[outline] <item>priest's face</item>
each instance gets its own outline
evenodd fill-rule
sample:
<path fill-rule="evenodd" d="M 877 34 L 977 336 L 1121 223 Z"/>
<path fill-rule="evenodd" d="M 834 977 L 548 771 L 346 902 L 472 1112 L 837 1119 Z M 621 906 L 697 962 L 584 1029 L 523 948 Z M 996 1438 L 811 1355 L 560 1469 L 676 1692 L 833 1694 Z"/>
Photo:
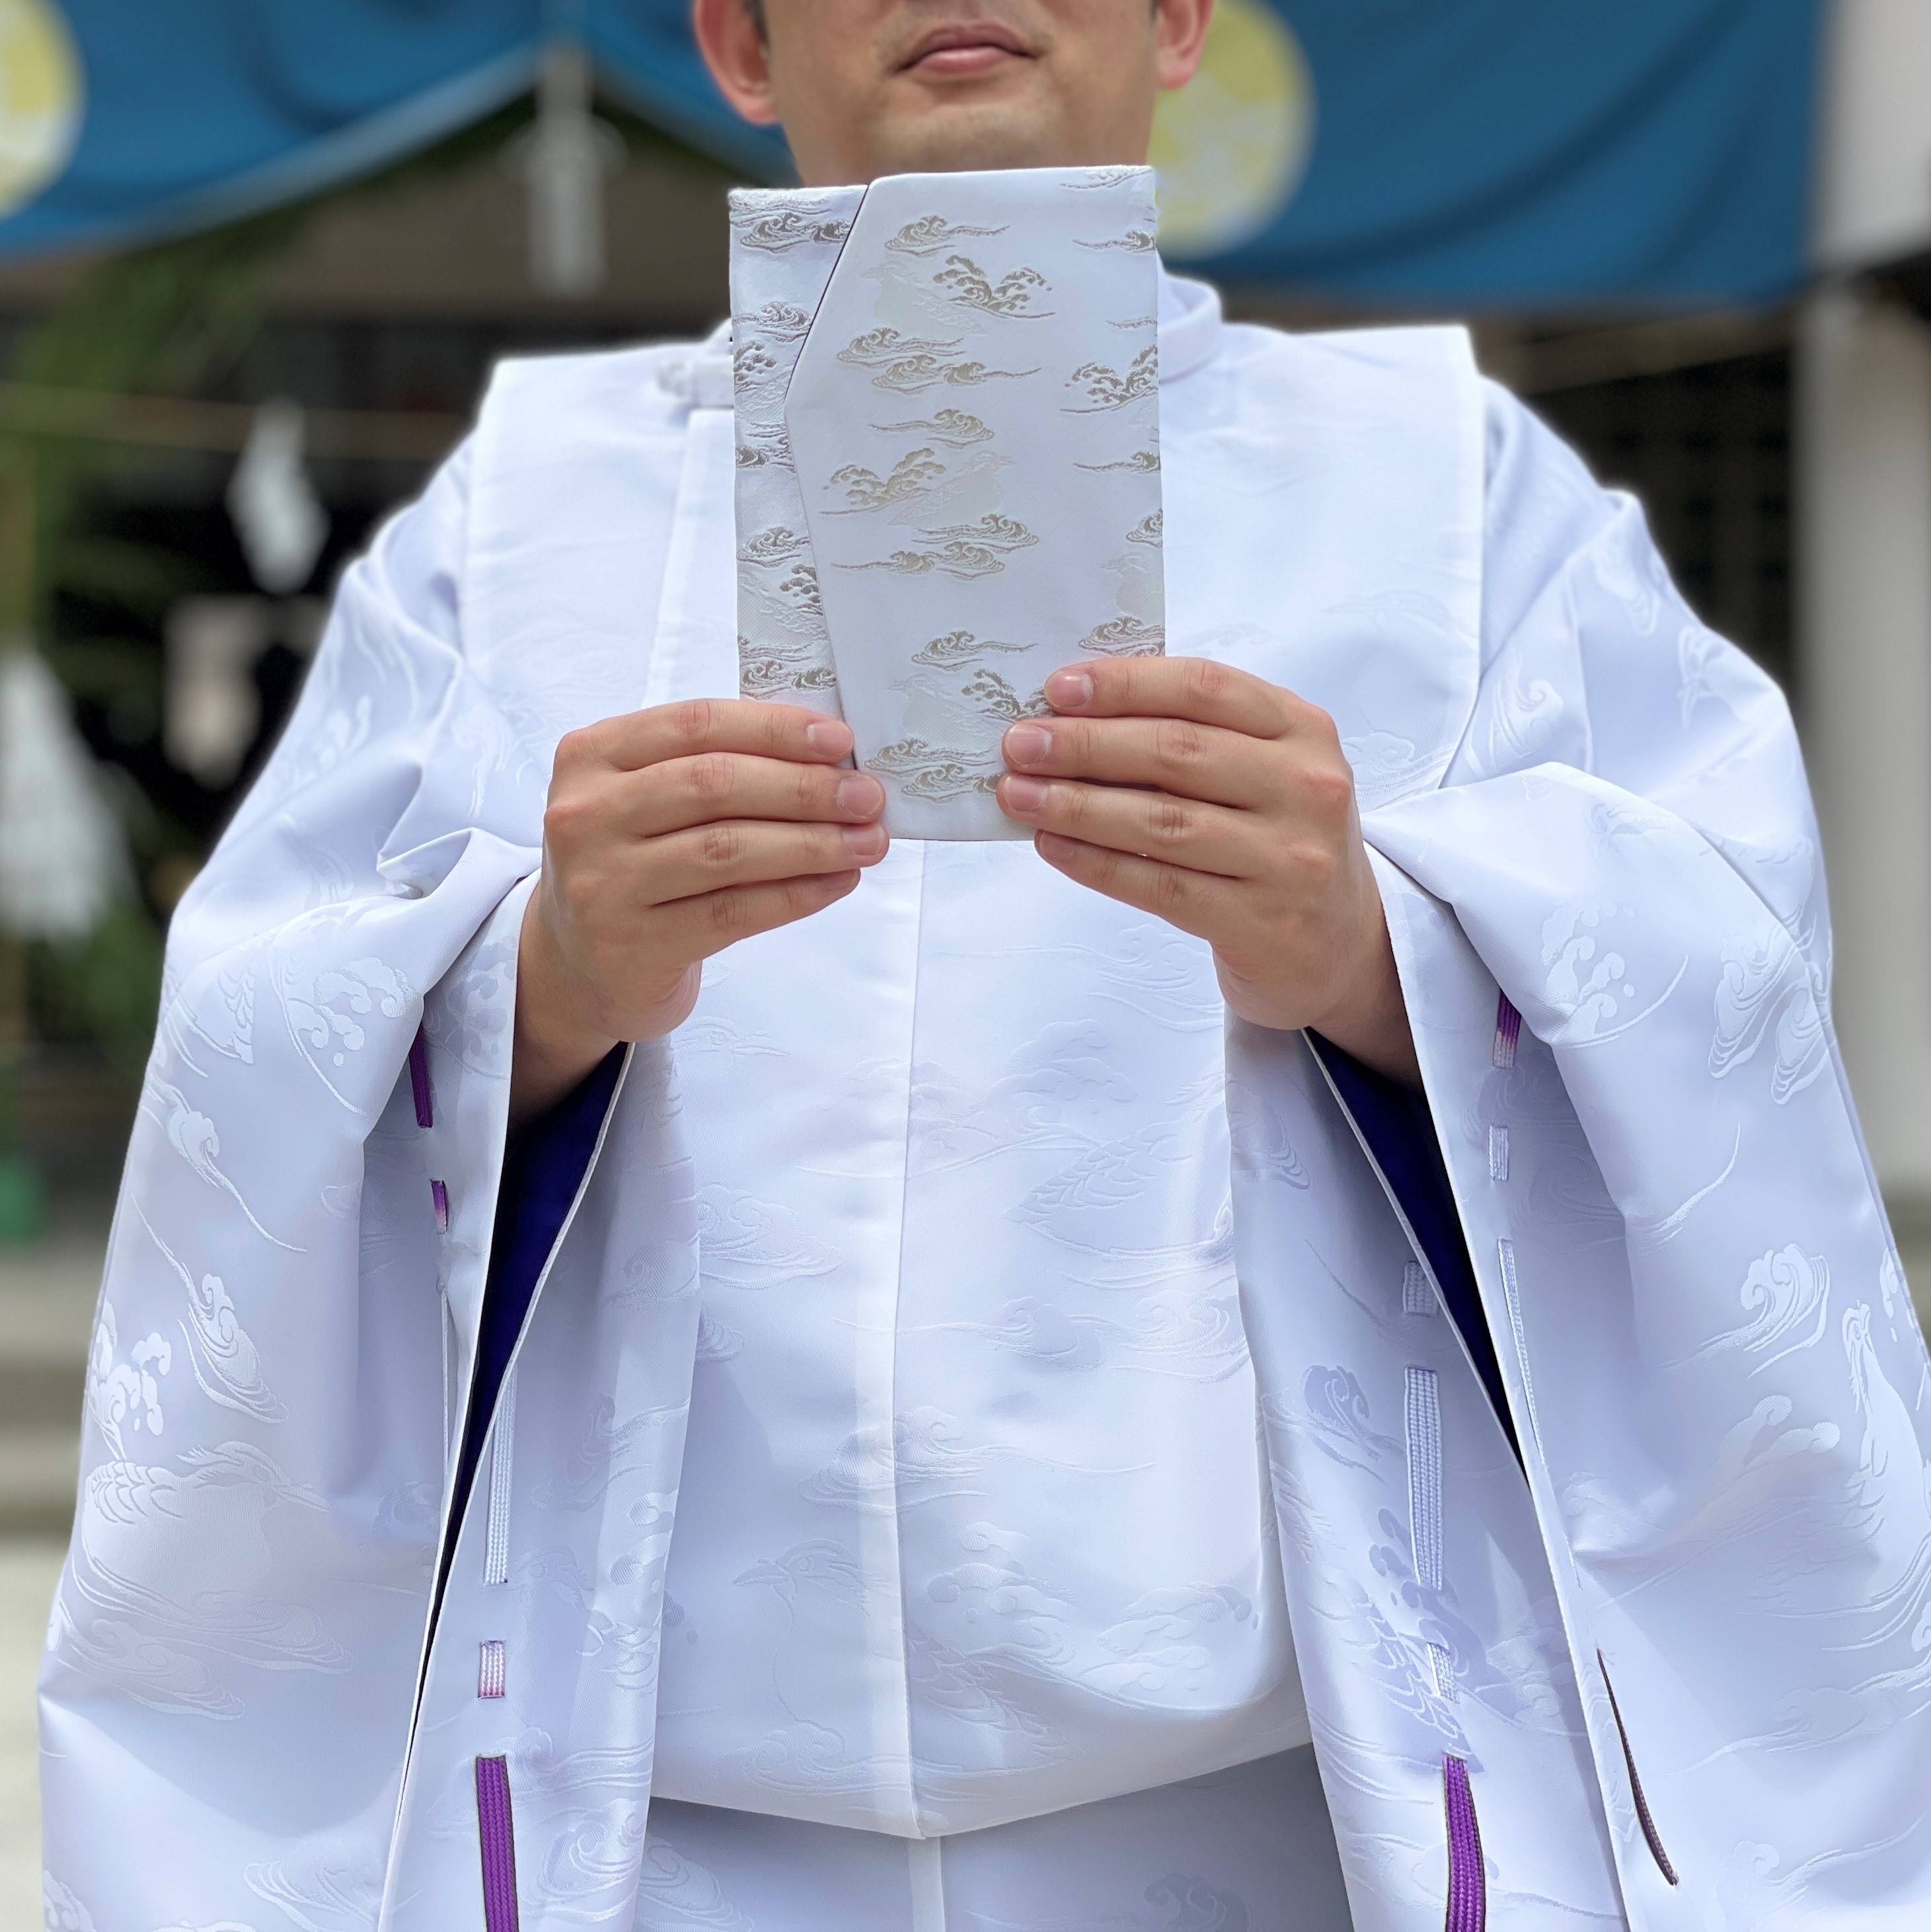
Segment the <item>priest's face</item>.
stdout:
<path fill-rule="evenodd" d="M 720 86 L 739 112 L 756 123 L 781 122 L 805 184 L 855 184 L 895 172 L 1138 163 L 1146 158 L 1156 93 L 1185 84 L 1197 64 L 1213 0 L 694 0 L 698 42 Z"/>

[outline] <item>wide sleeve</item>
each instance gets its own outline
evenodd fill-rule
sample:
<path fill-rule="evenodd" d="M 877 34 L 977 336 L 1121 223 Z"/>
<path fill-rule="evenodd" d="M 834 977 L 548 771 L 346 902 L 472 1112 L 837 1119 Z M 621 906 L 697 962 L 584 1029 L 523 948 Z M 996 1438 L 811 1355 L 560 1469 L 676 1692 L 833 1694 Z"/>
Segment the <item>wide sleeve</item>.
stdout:
<path fill-rule="evenodd" d="M 517 889 L 536 866 L 546 770 L 472 674 L 460 647 L 469 458 L 462 452 L 347 574 L 307 688 L 265 771 L 178 910 L 169 935 L 163 1007 L 124 1172 L 91 1348 L 76 1519 L 41 1676 L 48 1922 L 106 1927 L 373 1922 L 425 1633 L 429 1587 L 458 1396 L 451 1310 L 476 1301 L 500 1151 Z"/>
<path fill-rule="evenodd" d="M 1469 729 L 1442 785 L 1367 814 L 1428 1090 L 1493 1330 L 1618 1838 L 1625 1904 L 1638 1925 L 1922 1924 L 1931 1889 L 1931 1489 L 1925 1404 L 1931 1373 L 1861 1142 L 1829 1024 L 1828 922 L 1813 813 L 1787 708 L 1771 681 L 1696 620 L 1669 581 L 1632 501 L 1599 490 L 1570 453 L 1516 404 L 1491 393 L 1483 680 Z"/>

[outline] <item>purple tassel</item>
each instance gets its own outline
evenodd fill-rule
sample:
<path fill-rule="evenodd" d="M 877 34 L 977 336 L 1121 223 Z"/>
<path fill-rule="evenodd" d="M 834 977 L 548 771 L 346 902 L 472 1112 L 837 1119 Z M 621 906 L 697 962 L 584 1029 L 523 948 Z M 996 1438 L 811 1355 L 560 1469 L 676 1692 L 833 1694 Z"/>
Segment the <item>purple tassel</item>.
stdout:
<path fill-rule="evenodd" d="M 1449 1856 L 1449 1880 L 1445 1932 L 1486 1932 L 1486 1880 L 1477 1820 L 1465 1762 L 1448 1754 L 1442 1762 Z"/>
<path fill-rule="evenodd" d="M 477 1757 L 474 1762 L 480 1840 L 485 1932 L 519 1932 L 512 1814 L 506 1757 Z"/>
<path fill-rule="evenodd" d="M 436 1227 L 439 1233 L 447 1233 L 450 1225 L 450 1204 L 446 1185 L 442 1180 L 431 1178 L 430 1190 Z"/>
<path fill-rule="evenodd" d="M 1492 1064 L 1500 1070 L 1514 1066 L 1522 1017 L 1505 994 L 1499 994 L 1492 1055 Z"/>
<path fill-rule="evenodd" d="M 425 1038 L 420 1027 L 410 1048 L 408 1060 L 415 1118 L 419 1127 L 426 1130 L 433 1126 L 433 1114 Z"/>

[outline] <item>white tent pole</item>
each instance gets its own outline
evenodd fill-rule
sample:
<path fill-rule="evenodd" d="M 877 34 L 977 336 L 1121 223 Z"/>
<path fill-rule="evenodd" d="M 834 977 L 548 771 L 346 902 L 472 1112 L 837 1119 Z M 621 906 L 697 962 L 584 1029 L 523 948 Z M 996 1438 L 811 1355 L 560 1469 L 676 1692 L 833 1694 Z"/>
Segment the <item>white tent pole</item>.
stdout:
<path fill-rule="evenodd" d="M 1800 686 L 1806 748 L 1822 825 L 1836 934 L 1834 1009 L 1848 1068 L 1881 1180 L 1904 1220 L 1931 1222 L 1931 332 L 1901 305 L 1852 290 L 1837 289 L 1808 304 L 1798 333 Z"/>

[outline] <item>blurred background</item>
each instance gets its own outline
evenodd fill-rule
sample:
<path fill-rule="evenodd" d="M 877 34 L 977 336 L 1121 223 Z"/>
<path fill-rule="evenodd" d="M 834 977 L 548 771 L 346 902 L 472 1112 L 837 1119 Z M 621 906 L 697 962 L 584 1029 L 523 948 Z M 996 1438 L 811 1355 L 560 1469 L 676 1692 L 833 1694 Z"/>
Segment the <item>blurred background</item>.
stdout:
<path fill-rule="evenodd" d="M 733 182 L 788 178 L 782 142 L 735 123 L 701 73 L 676 0 L 0 0 L 0 1932 L 40 1924 L 29 1684 L 75 1480 L 76 1419 L 112 1190 L 153 1027 L 166 919 L 277 734 L 318 638 L 338 571 L 458 438 L 493 362 L 505 354 L 703 333 L 726 313 L 724 193 Z M 1608 481 L 1636 491 L 1689 601 L 1785 684 L 1796 709 L 1823 818 L 1837 925 L 1837 1016 L 1881 1180 L 1920 1297 L 1931 1289 L 1931 6 L 1905 0 L 1221 0 L 1201 75 L 1163 105 L 1156 152 L 1168 259 L 1221 283 L 1233 314 L 1300 327 L 1463 317 L 1486 369 L 1526 394 Z"/>

